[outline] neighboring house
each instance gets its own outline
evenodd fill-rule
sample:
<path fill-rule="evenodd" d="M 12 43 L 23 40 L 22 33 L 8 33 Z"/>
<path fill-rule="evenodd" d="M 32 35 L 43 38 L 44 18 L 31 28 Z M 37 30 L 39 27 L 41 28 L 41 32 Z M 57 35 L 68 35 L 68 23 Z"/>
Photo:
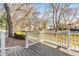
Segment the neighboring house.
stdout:
<path fill-rule="evenodd" d="M 47 28 L 51 30 L 53 29 L 53 25 L 49 25 Z"/>
<path fill-rule="evenodd" d="M 73 28 L 75 28 L 79 29 L 79 21 L 78 20 L 74 22 Z"/>
<path fill-rule="evenodd" d="M 79 24 L 77 24 L 73 26 L 75 27 L 73 28 L 78 28 L 79 30 Z"/>

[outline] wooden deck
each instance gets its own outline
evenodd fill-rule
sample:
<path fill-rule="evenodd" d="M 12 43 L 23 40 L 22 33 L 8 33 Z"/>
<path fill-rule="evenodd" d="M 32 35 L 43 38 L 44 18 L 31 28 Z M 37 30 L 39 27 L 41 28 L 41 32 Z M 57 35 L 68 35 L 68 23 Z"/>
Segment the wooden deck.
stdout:
<path fill-rule="evenodd" d="M 12 50 L 7 50 L 6 53 L 7 56 L 69 56 L 69 54 L 64 53 L 56 49 L 50 47 L 41 43 L 36 43 L 38 44 L 35 44 L 29 47 L 30 48 L 17 47 L 10 49 Z"/>
<path fill-rule="evenodd" d="M 19 45 L 20 46 L 25 46 L 25 40 L 22 39 L 10 38 L 9 37 L 5 39 L 5 47 L 11 47 Z"/>
<path fill-rule="evenodd" d="M 20 46 L 24 47 L 26 44 L 26 40 L 22 39 L 11 38 L 9 37 L 5 39 L 5 45 L 6 49 L 8 47 Z M 28 41 L 29 44 L 32 43 L 29 39 L 29 43 Z"/>

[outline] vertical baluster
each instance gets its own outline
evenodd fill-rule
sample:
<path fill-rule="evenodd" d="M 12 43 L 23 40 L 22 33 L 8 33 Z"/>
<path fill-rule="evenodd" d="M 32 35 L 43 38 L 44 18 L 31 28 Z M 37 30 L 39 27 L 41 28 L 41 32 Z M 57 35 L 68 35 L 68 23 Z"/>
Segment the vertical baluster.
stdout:
<path fill-rule="evenodd" d="M 78 39 L 78 35 L 77 33 L 77 36 L 76 45 L 78 51 L 78 41 L 79 43 Z"/>
<path fill-rule="evenodd" d="M 73 48 L 72 43 L 73 45 L 73 35 L 71 33 L 71 48 Z"/>
<path fill-rule="evenodd" d="M 71 40 L 70 35 L 71 35 L 69 30 L 68 35 L 68 39 L 67 43 L 68 43 L 67 49 L 70 50 L 70 38 Z"/>
<path fill-rule="evenodd" d="M 71 42 L 72 44 L 71 43 L 72 46 L 70 47 L 74 49 L 74 44 L 75 46 L 74 41 L 75 37 L 74 36 L 76 35 L 72 34 Z"/>
<path fill-rule="evenodd" d="M 59 46 L 60 44 L 60 40 L 59 42 L 60 37 L 58 33 L 58 39 L 57 40 Z"/>
<path fill-rule="evenodd" d="M 62 34 L 61 34 L 60 44 L 62 47 Z"/>
<path fill-rule="evenodd" d="M 63 34 L 62 36 L 62 43 L 61 41 L 63 47 Z"/>
<path fill-rule="evenodd" d="M 63 35 L 60 37 L 62 37 L 61 40 L 61 46 L 63 46 Z"/>
<path fill-rule="evenodd" d="M 59 45 L 61 45 L 60 41 L 61 39 L 61 34 L 60 32 L 59 39 Z"/>
<path fill-rule="evenodd" d="M 28 42 L 29 38 L 28 31 L 26 33 L 26 48 L 30 47 L 29 46 L 29 40 Z"/>
<path fill-rule="evenodd" d="M 59 36 L 59 46 L 61 43 L 60 44 L 61 37 L 61 33 Z"/>
<path fill-rule="evenodd" d="M 64 47 L 64 36 L 63 34 L 62 44 Z"/>
<path fill-rule="evenodd" d="M 56 35 L 56 42 L 58 42 L 57 33 Z"/>
<path fill-rule="evenodd" d="M 63 36 L 63 47 L 64 45 L 64 34 Z"/>
<path fill-rule="evenodd" d="M 65 43 L 66 48 L 67 46 L 67 37 L 65 33 L 65 39 L 66 37 Z"/>
<path fill-rule="evenodd" d="M 65 47 L 67 47 L 67 37 L 65 32 Z"/>
<path fill-rule="evenodd" d="M 53 32 L 53 38 L 52 39 L 54 44 L 54 42 L 55 36 L 54 38 L 55 34 Z"/>
<path fill-rule="evenodd" d="M 78 51 L 78 33 L 77 35 L 76 42 L 76 47 Z"/>
<path fill-rule="evenodd" d="M 64 38 L 63 40 L 63 34 L 62 37 L 62 45 L 63 47 L 63 42 Z"/>
<path fill-rule="evenodd" d="M 78 49 L 78 34 L 76 34 L 75 39 L 75 47 L 74 48 Z"/>
<path fill-rule="evenodd" d="M 40 39 L 40 30 L 39 32 L 39 39 L 38 37 L 40 43 L 41 40 Z"/>
<path fill-rule="evenodd" d="M 78 33 L 77 36 L 76 43 L 77 51 L 78 49 Z"/>
<path fill-rule="evenodd" d="M 55 38 L 56 33 L 53 33 L 53 39 L 54 41 L 52 42 L 56 43 L 57 37 L 57 35 Z"/>
<path fill-rule="evenodd" d="M 66 34 L 64 35 L 65 39 L 65 48 L 66 46 Z"/>
<path fill-rule="evenodd" d="M 42 37 L 43 41 L 45 41 L 44 38 L 44 30 L 42 33 Z"/>
<path fill-rule="evenodd" d="M 60 34 L 56 33 L 57 40 L 56 38 L 56 44 L 60 43 L 58 41 L 59 35 Z"/>
<path fill-rule="evenodd" d="M 79 33 L 78 35 L 78 51 L 79 49 Z"/>
<path fill-rule="evenodd" d="M 74 45 L 74 49 L 76 49 L 76 42 L 75 44 L 76 40 L 76 35 L 74 33 L 74 40 L 73 38 Z"/>
<path fill-rule="evenodd" d="M 55 40 L 54 36 L 54 33 L 53 32 L 51 37 L 53 44 Z"/>
<path fill-rule="evenodd" d="M 66 48 L 66 38 L 64 33 L 64 45 Z"/>
<path fill-rule="evenodd" d="M 50 35 L 50 41 L 52 41 L 52 32 Z"/>
<path fill-rule="evenodd" d="M 59 46 L 59 35 L 60 35 L 58 31 L 57 36 L 57 43 Z"/>

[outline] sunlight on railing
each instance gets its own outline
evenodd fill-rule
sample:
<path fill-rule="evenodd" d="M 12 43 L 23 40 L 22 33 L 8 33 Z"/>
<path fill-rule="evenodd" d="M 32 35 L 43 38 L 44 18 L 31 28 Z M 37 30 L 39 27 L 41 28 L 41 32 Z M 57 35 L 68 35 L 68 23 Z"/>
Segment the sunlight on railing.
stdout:
<path fill-rule="evenodd" d="M 44 40 L 52 43 L 60 46 L 65 47 L 69 49 L 72 49 L 79 50 L 79 34 L 76 32 L 64 31 L 60 31 L 58 32 L 54 32 L 48 33 L 50 32 L 44 32 Z M 70 34 L 69 35 L 69 33 L 70 33 Z"/>
<path fill-rule="evenodd" d="M 40 32 L 41 31 L 36 32 L 38 31 L 29 31 L 28 34 L 29 41 L 30 40 L 34 43 L 35 42 L 39 42 L 44 41 L 49 42 L 53 44 L 60 45 L 58 46 L 67 47 L 65 48 L 70 49 L 79 50 L 79 33 L 78 32 L 66 31 L 60 31 L 56 32 L 50 31 L 52 32 L 48 31 Z"/>
<path fill-rule="evenodd" d="M 26 47 L 30 46 L 34 44 L 38 43 L 40 38 L 39 37 L 39 32 L 35 31 L 28 31 L 26 34 Z"/>

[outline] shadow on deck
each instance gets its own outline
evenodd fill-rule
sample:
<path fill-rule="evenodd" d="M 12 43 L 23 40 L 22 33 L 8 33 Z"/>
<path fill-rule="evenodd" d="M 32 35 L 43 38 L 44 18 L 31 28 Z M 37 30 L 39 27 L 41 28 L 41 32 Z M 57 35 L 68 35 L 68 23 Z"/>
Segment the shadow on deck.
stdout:
<path fill-rule="evenodd" d="M 35 44 L 31 46 L 28 48 L 24 48 L 19 46 L 11 49 L 12 50 L 7 50 L 6 53 L 7 56 L 70 56 L 70 55 L 60 51 L 56 49 L 50 47 L 46 45 L 41 43 L 36 43 L 38 44 Z"/>

